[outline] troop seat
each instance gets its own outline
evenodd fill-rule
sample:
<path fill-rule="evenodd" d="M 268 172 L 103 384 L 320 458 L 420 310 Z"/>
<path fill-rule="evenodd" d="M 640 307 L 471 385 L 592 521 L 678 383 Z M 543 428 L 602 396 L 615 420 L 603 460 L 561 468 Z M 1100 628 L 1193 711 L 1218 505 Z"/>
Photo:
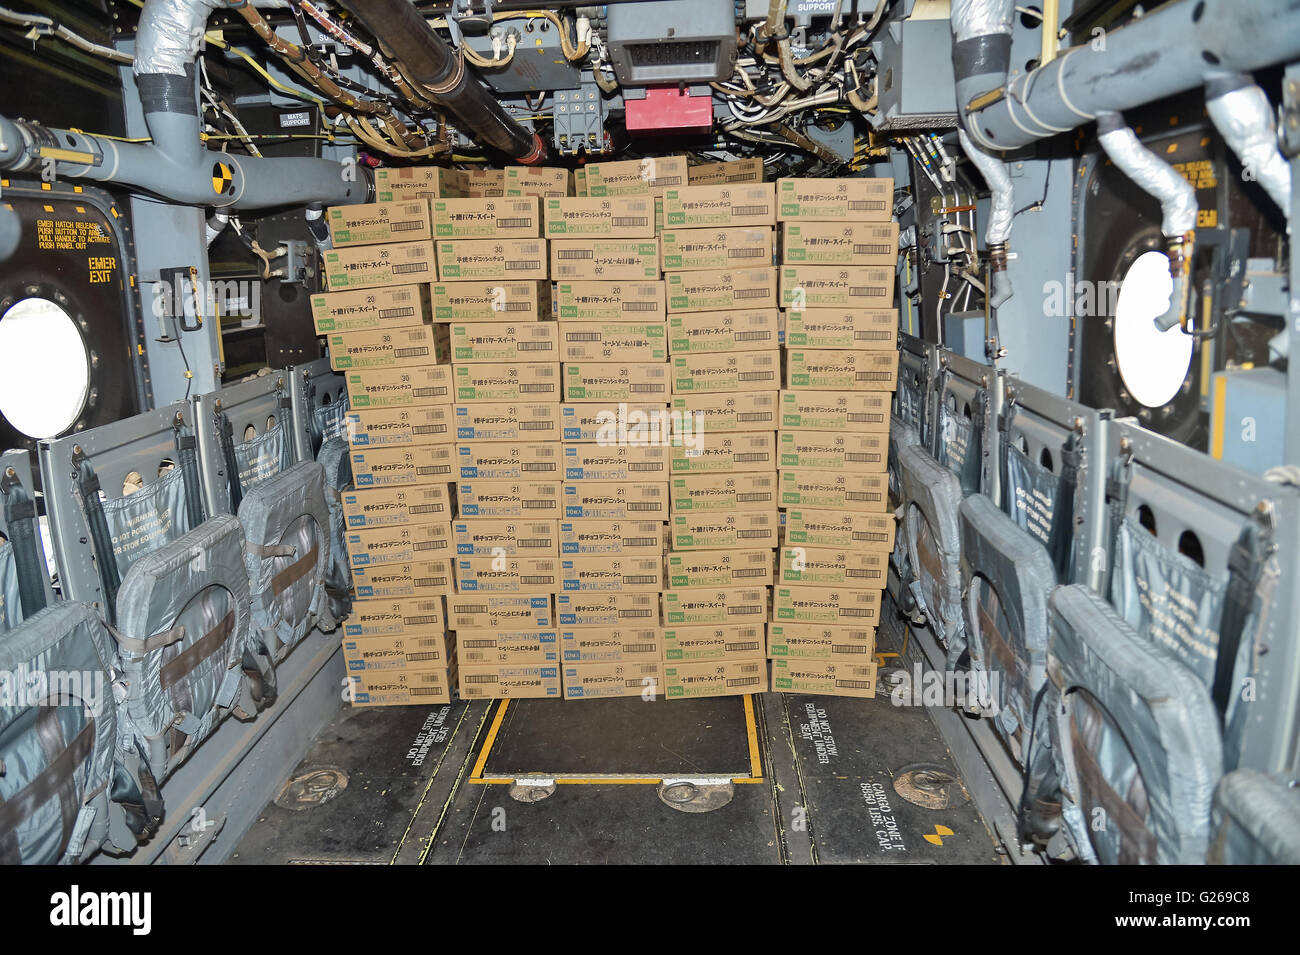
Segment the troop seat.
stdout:
<path fill-rule="evenodd" d="M 1238 770 L 1224 775 L 1215 792 L 1212 820 L 1212 837 L 1207 860 L 1210 864 L 1250 865 L 1300 865 L 1300 779 L 1291 776 L 1266 774 L 1255 770 Z"/>
<path fill-rule="evenodd" d="M 28 453 L 24 451 L 11 451 L 0 455 L 0 634 L 11 629 L 54 601 L 51 584 L 46 565 L 44 546 L 39 532 L 34 483 Z"/>
<path fill-rule="evenodd" d="M 965 649 L 964 629 L 960 592 L 960 543 L 958 516 L 962 493 L 958 478 L 952 471 L 939 464 L 920 444 L 901 447 L 899 454 L 899 468 L 902 516 L 899 536 L 903 537 L 908 566 L 906 585 L 920 611 L 925 615 L 935 636 L 947 650 L 949 667 L 954 666 Z"/>

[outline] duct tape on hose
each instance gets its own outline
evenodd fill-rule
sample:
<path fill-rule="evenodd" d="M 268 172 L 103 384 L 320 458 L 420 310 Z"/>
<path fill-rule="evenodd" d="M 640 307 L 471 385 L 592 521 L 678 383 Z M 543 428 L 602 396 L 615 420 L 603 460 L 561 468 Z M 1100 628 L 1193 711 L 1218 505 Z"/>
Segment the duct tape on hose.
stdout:
<path fill-rule="evenodd" d="M 958 128 L 959 142 L 967 156 L 980 172 L 991 190 L 991 198 L 988 221 L 985 234 L 986 243 L 990 246 L 1007 242 L 1011 233 L 1015 202 L 1013 185 L 1005 163 L 1001 160 L 985 152 L 976 145 L 964 129 Z"/>
<path fill-rule="evenodd" d="M 183 470 L 175 466 L 156 481 L 122 497 L 103 501 L 104 516 L 111 535 L 113 551 L 122 579 L 136 560 L 179 538 L 190 530 L 186 505 Z"/>
<path fill-rule="evenodd" d="M 206 22 L 212 11 L 223 5 L 222 0 L 150 0 L 143 7 L 137 27 L 133 69 L 137 77 L 149 74 L 165 74 L 182 75 L 188 69 L 192 70 L 206 30 Z"/>
<path fill-rule="evenodd" d="M 954 38 L 959 42 L 987 35 L 1004 35 L 1009 38 L 1012 32 L 1015 0 L 953 0 L 951 7 L 951 21 Z"/>
<path fill-rule="evenodd" d="M 136 79 L 143 112 L 147 115 L 158 113 L 175 113 L 189 115 L 199 115 L 195 91 L 193 66 L 189 65 L 184 74 L 156 73 L 138 75 Z"/>
<path fill-rule="evenodd" d="M 12 545 L 6 540 L 0 543 L 0 634 L 17 626 L 23 619 L 16 562 L 14 558 Z"/>

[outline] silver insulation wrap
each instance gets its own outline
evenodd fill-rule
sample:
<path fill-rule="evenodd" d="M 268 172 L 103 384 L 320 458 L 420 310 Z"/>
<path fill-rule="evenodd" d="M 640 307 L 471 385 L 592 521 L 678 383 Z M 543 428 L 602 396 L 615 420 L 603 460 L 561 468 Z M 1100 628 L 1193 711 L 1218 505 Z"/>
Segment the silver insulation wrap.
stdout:
<path fill-rule="evenodd" d="M 1207 100 L 1207 109 L 1212 122 L 1241 162 L 1246 173 L 1254 177 L 1286 216 L 1290 217 L 1291 199 L 1290 167 L 1279 151 L 1274 112 L 1263 90 L 1258 85 L 1250 84 Z"/>

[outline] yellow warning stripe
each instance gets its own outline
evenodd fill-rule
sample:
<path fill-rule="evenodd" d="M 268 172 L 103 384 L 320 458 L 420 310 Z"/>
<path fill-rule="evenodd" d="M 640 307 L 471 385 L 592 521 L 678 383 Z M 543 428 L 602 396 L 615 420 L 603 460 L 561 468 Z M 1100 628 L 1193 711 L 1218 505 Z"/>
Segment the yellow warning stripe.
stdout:
<path fill-rule="evenodd" d="M 65 149 L 54 147 L 41 147 L 38 151 L 38 155 L 42 158 L 51 159 L 58 161 L 78 163 L 86 165 L 92 165 L 97 157 L 92 153 Z"/>
<path fill-rule="evenodd" d="M 1216 460 L 1222 460 L 1224 441 L 1226 398 L 1226 376 L 1221 374 L 1213 379 L 1213 393 L 1212 430 L 1210 454 Z"/>
<path fill-rule="evenodd" d="M 472 771 L 470 782 L 477 782 L 481 776 L 491 749 L 494 743 L 510 701 L 506 699 L 501 702 L 483 747 Z"/>
<path fill-rule="evenodd" d="M 762 775 L 761 761 L 757 735 L 757 727 L 752 695 L 746 694 L 744 698 L 744 704 L 750 760 L 750 773 L 752 778 L 760 779 Z"/>

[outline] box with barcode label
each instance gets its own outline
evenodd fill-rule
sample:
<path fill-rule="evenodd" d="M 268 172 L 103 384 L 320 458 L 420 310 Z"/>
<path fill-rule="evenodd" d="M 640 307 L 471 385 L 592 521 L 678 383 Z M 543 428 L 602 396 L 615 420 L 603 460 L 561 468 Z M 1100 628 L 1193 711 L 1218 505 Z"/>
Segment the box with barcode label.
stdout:
<path fill-rule="evenodd" d="M 782 507 L 795 508 L 828 509 L 869 512 L 881 512 L 888 509 L 888 475 L 884 473 L 846 473 L 798 468 L 780 470 L 780 502 Z"/>
<path fill-rule="evenodd" d="M 606 628 L 624 626 L 647 627 L 658 626 L 660 595 L 641 592 L 607 592 L 603 593 L 562 593 L 555 595 L 556 614 L 560 627 L 602 627 Z"/>
<path fill-rule="evenodd" d="M 792 220 L 783 225 L 781 249 L 783 263 L 802 265 L 874 265 L 895 266 L 899 252 L 898 243 L 899 226 L 897 222 L 830 222 L 810 220 Z"/>
<path fill-rule="evenodd" d="M 875 628 L 863 627 L 770 622 L 767 626 L 767 655 L 773 658 L 843 658 L 865 662 L 873 662 L 875 647 Z"/>
<path fill-rule="evenodd" d="M 646 556 L 662 554 L 665 548 L 664 525 L 659 521 L 578 519 L 559 521 L 560 553 L 564 555 L 583 556 L 611 555 Z"/>
<path fill-rule="evenodd" d="M 546 240 L 538 239 L 485 239 L 441 240 L 437 242 L 438 269 L 437 277 L 440 282 L 459 281 L 473 281 L 540 280 L 548 278 L 548 266 Z"/>
<path fill-rule="evenodd" d="M 767 660 L 758 659 L 724 660 L 689 663 L 665 663 L 666 698 L 670 700 L 742 695 L 765 692 L 767 685 Z"/>
<path fill-rule="evenodd" d="M 835 659 L 788 658 L 772 660 L 771 690 L 775 692 L 872 698 L 876 695 L 877 667 L 874 662 L 860 663 Z"/>
<path fill-rule="evenodd" d="M 779 583 L 809 586 L 865 588 L 884 587 L 887 580 L 889 553 L 882 550 L 847 548 L 819 548 L 800 545 L 788 545 L 779 550 Z"/>
<path fill-rule="evenodd" d="M 464 666 L 482 666 L 502 664 L 524 664 L 535 665 L 560 663 L 560 646 L 557 631 L 553 629 L 521 629 L 504 631 L 488 630 L 457 630 L 455 638 L 458 665 Z"/>
<path fill-rule="evenodd" d="M 731 473 L 753 471 L 772 471 L 777 465 L 776 434 L 766 430 L 731 434 L 707 435 L 695 446 L 672 446 L 671 466 L 673 474 Z"/>
<path fill-rule="evenodd" d="M 761 183 L 763 179 L 763 161 L 761 157 L 721 162 L 709 162 L 692 165 L 688 168 L 688 178 L 691 185 L 708 185 L 728 183 Z"/>
<path fill-rule="evenodd" d="M 505 169 L 479 168 L 456 170 L 456 181 L 464 196 L 469 197 L 490 198 L 503 197 L 505 187 Z"/>
<path fill-rule="evenodd" d="M 451 702 L 451 689 L 456 673 L 455 667 L 431 667 L 384 670 L 365 670 L 347 674 L 346 699 L 356 708 L 378 706 L 446 704 Z"/>
<path fill-rule="evenodd" d="M 450 328 L 450 351 L 452 359 L 457 362 L 499 362 L 552 360 L 560 356 L 558 326 L 553 321 L 491 324 L 485 323 L 452 324 Z"/>
<path fill-rule="evenodd" d="M 683 156 L 664 156 L 612 162 L 592 163 L 585 166 L 586 195 L 596 197 L 643 194 L 662 195 L 666 189 L 684 185 L 687 181 L 687 159 Z"/>
<path fill-rule="evenodd" d="M 673 512 L 722 512 L 742 510 L 769 510 L 776 507 L 778 494 L 777 472 L 772 470 L 764 472 L 746 472 L 723 474 L 675 475 L 671 478 L 671 507 Z"/>
<path fill-rule="evenodd" d="M 777 390 L 763 391 L 751 391 L 710 393 L 692 393 L 671 396 L 672 434 L 674 438 L 724 433 L 773 430 L 777 425 L 778 394 Z"/>
<path fill-rule="evenodd" d="M 713 660 L 747 660 L 764 658 L 764 627 L 762 623 L 738 625 L 675 627 L 666 629 L 664 633 L 664 659 L 670 663 L 677 661 L 688 663 Z"/>
<path fill-rule="evenodd" d="M 490 557 L 543 556 L 558 556 L 559 550 L 556 520 L 521 520 L 482 518 L 469 518 L 452 522 L 451 529 L 456 554 L 462 556 Z"/>
<path fill-rule="evenodd" d="M 559 324 L 560 357 L 567 362 L 663 362 L 667 360 L 666 328 L 663 322 L 575 322 L 562 320 Z"/>
<path fill-rule="evenodd" d="M 663 662 L 649 661 L 566 664 L 562 668 L 564 698 L 569 701 L 626 697 L 640 697 L 648 701 L 656 700 L 663 695 Z"/>
<path fill-rule="evenodd" d="M 510 198 L 457 198 L 432 200 L 433 236 L 440 240 L 481 239 L 518 239 L 539 238 L 541 227 L 539 200 L 534 197 Z"/>
<path fill-rule="evenodd" d="M 660 235 L 661 263 L 664 272 L 710 270 L 772 265 L 775 239 L 774 229 L 768 227 L 738 228 L 667 229 Z"/>
<path fill-rule="evenodd" d="M 330 291 L 408 284 L 432 279 L 435 272 L 435 256 L 433 243 L 429 240 L 408 243 L 356 246 L 327 251 L 323 254 L 325 278 Z"/>
<path fill-rule="evenodd" d="M 777 347 L 779 339 L 779 311 L 773 308 L 673 314 L 668 321 L 668 337 L 669 349 L 672 354 L 727 353 L 764 350 Z"/>
<path fill-rule="evenodd" d="M 889 433 L 892 395 L 886 392 L 860 392 L 848 393 L 807 390 L 783 390 L 780 394 L 779 426 L 783 429 L 795 429 L 848 432 Z"/>
<path fill-rule="evenodd" d="M 355 601 L 343 623 L 344 637 L 365 637 L 407 635 L 415 636 L 428 635 L 431 629 L 444 630 L 446 623 L 442 597 L 425 598 L 401 598 L 389 600 L 377 600 Z"/>
<path fill-rule="evenodd" d="M 671 550 L 707 550 L 723 548 L 774 548 L 777 544 L 780 519 L 776 510 L 750 510 L 746 511 L 699 511 L 673 512 L 669 526 Z"/>
<path fill-rule="evenodd" d="M 877 627 L 879 623 L 882 590 L 878 588 L 868 590 L 844 588 L 777 585 L 773 590 L 773 619 L 778 622 L 794 622 L 851 625 Z"/>
<path fill-rule="evenodd" d="M 586 179 L 586 168 L 581 168 L 573 170 L 571 178 L 571 194 L 577 196 L 583 196 L 587 195 Z"/>
<path fill-rule="evenodd" d="M 560 405 L 561 440 L 571 443 L 598 443 L 606 445 L 624 444 L 642 446 L 657 442 L 666 442 L 672 433 L 671 421 L 667 417 L 667 405 L 662 403 L 586 402 Z"/>
<path fill-rule="evenodd" d="M 640 446 L 573 443 L 562 445 L 563 477 L 565 481 L 637 481 L 666 480 L 669 474 L 670 449 L 663 445 Z"/>
<path fill-rule="evenodd" d="M 889 436 L 884 433 L 865 433 L 782 430 L 777 435 L 778 465 L 782 468 L 805 468 L 809 469 L 854 472 L 884 472 L 888 462 Z"/>
<path fill-rule="evenodd" d="M 667 400 L 669 393 L 669 364 L 662 362 L 573 362 L 564 365 L 564 400 L 571 402 L 605 401 L 610 402 L 644 401 L 655 399 Z"/>
<path fill-rule="evenodd" d="M 668 313 L 776 307 L 777 303 L 777 270 L 771 267 L 740 270 L 688 272 L 671 272 L 665 276 L 667 307 Z"/>
<path fill-rule="evenodd" d="M 556 478 L 562 473 L 561 446 L 559 442 L 477 442 L 458 443 L 456 452 L 458 480 L 478 479 L 491 481 Z"/>
<path fill-rule="evenodd" d="M 780 270 L 780 306 L 787 309 L 798 310 L 821 308 L 851 308 L 873 310 L 889 309 L 893 302 L 895 272 L 893 267 L 849 266 L 793 266 L 783 265 Z"/>
<path fill-rule="evenodd" d="M 558 282 L 572 280 L 602 280 L 607 281 L 654 280 L 660 277 L 658 240 L 653 237 L 642 239 L 554 239 L 550 241 L 550 257 L 551 277 Z"/>
<path fill-rule="evenodd" d="M 839 221 L 856 221 L 881 222 L 890 220 L 893 213 L 893 179 L 854 177 L 850 178 L 782 178 L 776 183 L 777 209 L 779 220 L 804 219 Z"/>
<path fill-rule="evenodd" d="M 895 351 L 897 347 L 898 329 L 898 314 L 892 310 L 844 309 L 810 309 L 802 311 L 794 310 L 782 313 L 784 343 L 791 347 L 846 350 Z"/>
<path fill-rule="evenodd" d="M 557 481 L 484 481 L 475 480 L 457 482 L 459 518 L 480 517 L 523 518 L 555 518 L 561 515 L 561 483 Z"/>
<path fill-rule="evenodd" d="M 548 167 L 513 165 L 504 168 L 504 188 L 506 196 L 515 196 L 562 197 L 568 195 L 571 174 L 569 170 L 561 167 Z"/>
<path fill-rule="evenodd" d="M 430 287 L 431 314 L 434 322 L 509 322 L 538 321 L 549 317 L 551 312 L 550 283 L 534 281 L 454 281 L 450 282 L 434 282 Z"/>
<path fill-rule="evenodd" d="M 867 549 L 889 552 L 895 547 L 896 523 L 893 513 L 866 513 L 838 510 L 825 510 L 795 508 L 785 511 L 785 543 L 793 545 L 797 544 L 818 547 Z"/>
<path fill-rule="evenodd" d="M 560 401 L 560 366 L 558 362 L 484 362 L 480 363 L 457 363 L 453 366 L 455 386 L 454 400 L 458 403 L 485 401 L 491 402 Z"/>
<path fill-rule="evenodd" d="M 352 577 L 357 599 L 364 600 L 415 597 L 447 596 L 454 592 L 455 582 L 451 561 L 446 558 L 435 558 L 426 560 L 383 564 L 352 568 Z"/>
<path fill-rule="evenodd" d="M 701 551 L 677 551 L 667 555 L 667 574 L 669 586 L 674 588 L 734 587 L 744 585 L 771 585 L 773 581 L 773 553 L 769 548 L 756 549 L 705 550 Z"/>
<path fill-rule="evenodd" d="M 446 404 L 453 400 L 452 365 L 430 365 L 348 372 L 346 378 L 350 407 L 354 409 L 389 408 Z"/>
<path fill-rule="evenodd" d="M 345 417 L 346 439 L 353 448 L 440 443 L 454 441 L 454 429 L 452 409 L 450 404 L 421 406 L 406 408 L 384 408 L 349 411 Z"/>
<path fill-rule="evenodd" d="M 653 197 L 647 194 L 639 196 L 550 198 L 544 204 L 545 236 L 550 239 L 594 237 L 626 239 L 653 238 L 655 234 Z"/>
<path fill-rule="evenodd" d="M 345 666 L 349 672 L 375 670 L 445 667 L 449 665 L 449 648 L 445 632 L 439 628 L 418 635 L 408 634 L 365 636 L 345 636 L 342 642 Z M 440 597 L 433 600 L 416 601 L 408 603 L 440 603 Z M 392 602 L 380 602 L 386 605 Z"/>
<path fill-rule="evenodd" d="M 763 391 L 774 390 L 780 383 L 780 352 L 775 347 L 764 351 L 742 352 L 723 354 L 675 354 L 672 360 L 672 389 L 674 394 Z"/>
<path fill-rule="evenodd" d="M 549 664 L 537 665 L 505 663 L 492 666 L 471 666 L 463 665 L 458 668 L 458 687 L 461 698 L 466 699 L 561 698 L 561 682 L 558 666 Z"/>
<path fill-rule="evenodd" d="M 539 590 L 552 591 L 557 590 L 558 574 L 558 560 L 554 557 L 473 557 L 457 556 L 454 561 L 458 593 L 526 593 Z"/>
<path fill-rule="evenodd" d="M 444 327 L 435 325 L 419 325 L 410 327 L 329 334 L 328 339 L 330 366 L 337 371 L 400 368 L 438 363 L 448 358 L 448 338 Z"/>
<path fill-rule="evenodd" d="M 380 167 L 373 171 L 376 197 L 379 202 L 405 201 L 414 198 L 431 199 L 444 196 L 457 196 L 463 194 L 463 180 L 461 171 L 437 166 Z"/>
<path fill-rule="evenodd" d="M 547 401 L 543 402 L 480 402 L 452 405 L 455 437 L 457 441 L 487 441 L 554 440 L 560 433 L 559 405 Z"/>
<path fill-rule="evenodd" d="M 359 488 L 428 483 L 449 482 L 455 478 L 455 445 L 449 444 L 385 447 L 355 448 L 350 451 L 354 485 Z"/>
<path fill-rule="evenodd" d="M 566 482 L 563 487 L 562 514 L 565 518 L 621 519 L 630 518 L 653 518 L 665 520 L 668 514 L 668 482 Z"/>
<path fill-rule="evenodd" d="M 818 350 L 793 348 L 786 352 L 787 387 L 840 392 L 847 391 L 868 391 L 891 392 L 896 389 L 899 355 L 896 350 L 870 351 Z"/>
<path fill-rule="evenodd" d="M 646 627 L 618 626 L 607 628 L 561 628 L 559 634 L 562 660 L 567 663 L 592 663 L 638 661 L 648 660 L 657 662 L 662 659 L 663 647 L 663 631 L 654 625 Z"/>
<path fill-rule="evenodd" d="M 658 279 L 647 281 L 557 281 L 555 287 L 555 302 L 559 320 L 598 321 L 663 321 L 666 313 L 664 281 Z"/>
<path fill-rule="evenodd" d="M 325 214 L 333 248 L 426 240 L 431 239 L 429 205 L 426 199 L 412 199 L 396 202 L 367 203 L 330 207 Z"/>
<path fill-rule="evenodd" d="M 432 314 L 427 285 L 419 284 L 347 291 L 314 293 L 311 297 L 312 316 L 316 333 L 321 336 L 341 332 L 355 332 L 386 328 L 418 326 L 426 322 Z"/>
<path fill-rule="evenodd" d="M 414 485 L 346 490 L 341 494 L 345 525 L 349 528 L 375 528 L 449 520 L 451 507 L 447 483 L 434 482 Z"/>
<path fill-rule="evenodd" d="M 664 223 L 666 229 L 694 229 L 724 227 L 771 227 L 776 223 L 775 189 L 772 183 L 693 185 L 682 188 L 666 190 L 664 194 Z"/>
<path fill-rule="evenodd" d="M 451 595 L 446 598 L 448 626 L 458 632 L 465 630 L 495 630 L 548 629 L 554 626 L 550 594 L 534 592 L 530 594 L 493 594 Z"/>
<path fill-rule="evenodd" d="M 613 591 L 630 592 L 660 592 L 663 588 L 662 558 L 657 554 L 653 556 L 619 555 L 584 556 L 563 556 L 560 560 L 560 589 L 567 593 L 588 593 Z"/>
<path fill-rule="evenodd" d="M 445 558 L 451 556 L 451 541 L 448 522 L 444 520 L 426 523 L 380 527 L 350 528 L 345 532 L 345 546 L 351 567 L 366 567 L 381 564 L 404 563 L 433 558 Z"/>

